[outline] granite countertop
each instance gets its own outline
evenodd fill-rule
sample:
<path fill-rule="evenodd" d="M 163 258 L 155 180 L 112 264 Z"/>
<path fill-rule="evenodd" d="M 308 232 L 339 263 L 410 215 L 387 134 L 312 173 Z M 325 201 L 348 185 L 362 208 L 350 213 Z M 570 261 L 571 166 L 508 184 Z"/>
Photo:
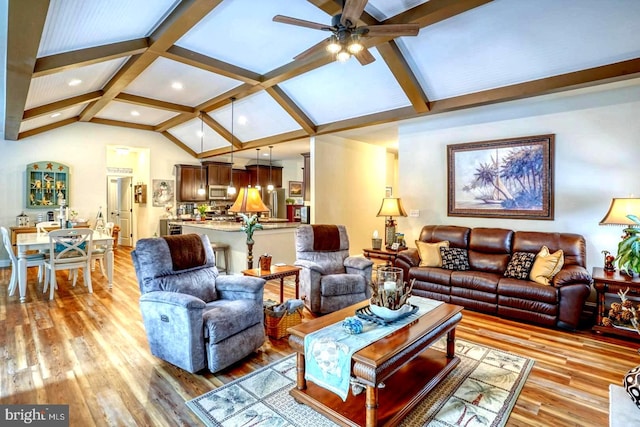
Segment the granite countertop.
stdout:
<path fill-rule="evenodd" d="M 170 220 L 169 223 L 172 223 L 194 227 L 218 231 L 233 232 L 242 232 L 240 222 L 230 221 L 190 221 Z M 263 222 L 262 225 L 264 230 L 288 228 L 297 228 L 300 224 L 300 222 Z M 261 230 L 255 230 L 258 232 Z"/>

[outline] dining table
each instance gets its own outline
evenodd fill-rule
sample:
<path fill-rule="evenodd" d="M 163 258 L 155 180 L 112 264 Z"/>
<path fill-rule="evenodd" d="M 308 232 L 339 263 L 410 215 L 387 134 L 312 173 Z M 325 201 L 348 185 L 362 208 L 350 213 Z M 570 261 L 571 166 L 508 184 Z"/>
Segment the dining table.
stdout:
<path fill-rule="evenodd" d="M 18 255 L 18 280 L 20 300 L 22 304 L 26 299 L 27 279 L 27 254 L 31 251 L 45 250 L 49 248 L 50 242 L 49 237 L 47 233 L 21 233 L 16 236 L 16 243 Z M 105 246 L 105 264 L 108 282 L 108 288 L 111 289 L 113 284 L 113 268 L 114 262 L 113 245 L 114 239 L 110 234 L 95 230 L 92 239 L 92 244 L 96 246 Z"/>

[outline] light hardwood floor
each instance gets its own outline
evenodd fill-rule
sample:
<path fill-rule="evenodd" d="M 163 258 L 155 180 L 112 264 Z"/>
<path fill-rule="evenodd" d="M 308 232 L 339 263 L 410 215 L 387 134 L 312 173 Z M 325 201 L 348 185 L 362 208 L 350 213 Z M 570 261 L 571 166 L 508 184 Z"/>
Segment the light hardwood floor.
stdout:
<path fill-rule="evenodd" d="M 98 268 L 93 274 L 93 294 L 88 294 L 82 281 L 73 289 L 62 272 L 54 301 L 47 300 L 36 282 L 36 269 L 30 269 L 27 303 L 20 304 L 17 296 L 8 297 L 6 291 L 10 275 L 9 269 L 0 269 L 0 346 L 2 357 L 0 365 L 0 404 L 70 404 L 71 426 L 150 426 L 201 425 L 184 402 L 291 353 L 286 339 L 268 340 L 257 353 L 216 375 L 210 373 L 190 374 L 152 356 L 149 351 L 138 306 L 139 292 L 128 249 L 116 250 L 114 289 L 108 290 Z M 536 362 L 508 422 L 508 426 L 608 426 L 608 384 L 620 382 L 625 372 L 640 363 L 640 357 L 637 352 L 640 342 L 594 335 L 587 329 L 573 333 L 532 326 L 472 312 L 465 312 L 457 333 L 458 337 L 533 358 Z M 275 282 L 267 284 L 266 297 L 279 299 L 279 286 Z M 287 287 L 285 297 L 293 298 L 293 287 Z"/>

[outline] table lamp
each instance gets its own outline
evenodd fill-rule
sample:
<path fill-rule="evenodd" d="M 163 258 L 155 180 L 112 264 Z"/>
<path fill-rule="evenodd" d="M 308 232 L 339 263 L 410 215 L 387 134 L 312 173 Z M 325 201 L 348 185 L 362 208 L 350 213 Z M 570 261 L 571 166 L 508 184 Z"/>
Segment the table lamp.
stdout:
<path fill-rule="evenodd" d="M 627 215 L 640 215 L 640 198 L 613 198 L 608 211 L 599 224 L 602 225 L 607 225 L 626 226 L 626 228 L 639 226 Z M 605 257 L 604 268 L 608 271 L 613 271 L 614 269 L 612 261 L 614 257 L 609 257 L 609 251 L 603 251 Z M 625 235 L 623 238 L 628 234 L 625 230 Z"/>
<path fill-rule="evenodd" d="M 395 241 L 396 223 L 393 217 L 398 216 L 402 216 L 406 217 L 407 215 L 402 206 L 400 198 L 383 198 L 382 204 L 377 215 L 379 217 L 383 216 L 387 218 L 385 225 L 385 246 L 389 249 Z"/>
<path fill-rule="evenodd" d="M 247 259 L 247 269 L 253 269 L 253 257 L 252 253 L 254 241 L 252 237 L 254 230 L 263 228 L 257 221 L 257 214 L 261 212 L 266 212 L 270 209 L 262 202 L 260 194 L 257 188 L 247 187 L 241 187 L 237 199 L 228 211 L 234 213 L 238 213 L 243 214 L 243 229 L 248 237 L 246 241 L 248 250 Z M 250 218 L 245 214 L 253 214 Z"/>

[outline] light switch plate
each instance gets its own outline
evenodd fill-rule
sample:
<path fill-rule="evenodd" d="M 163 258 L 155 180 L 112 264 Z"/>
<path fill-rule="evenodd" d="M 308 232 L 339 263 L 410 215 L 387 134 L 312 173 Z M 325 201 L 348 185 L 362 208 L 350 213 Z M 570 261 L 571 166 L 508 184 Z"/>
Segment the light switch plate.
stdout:
<path fill-rule="evenodd" d="M 419 215 L 420 211 L 418 210 L 410 210 L 409 216 L 412 217 L 419 217 Z"/>

